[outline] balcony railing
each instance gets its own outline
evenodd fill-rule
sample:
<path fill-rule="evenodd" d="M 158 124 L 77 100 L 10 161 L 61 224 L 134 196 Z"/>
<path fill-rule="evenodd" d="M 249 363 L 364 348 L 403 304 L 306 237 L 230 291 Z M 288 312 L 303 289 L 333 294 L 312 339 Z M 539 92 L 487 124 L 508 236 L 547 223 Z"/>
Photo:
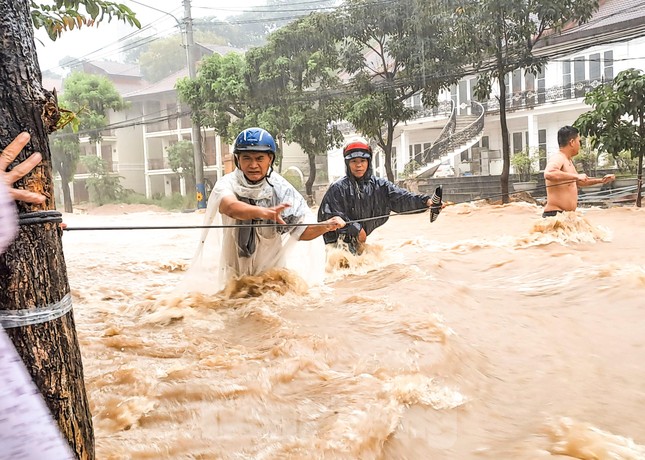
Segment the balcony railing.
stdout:
<path fill-rule="evenodd" d="M 418 108 L 412 119 L 422 118 L 436 116 L 450 116 L 454 111 L 454 102 L 451 100 L 440 102 L 437 106 L 431 107 L 426 107 Z"/>
<path fill-rule="evenodd" d="M 170 169 L 170 166 L 168 160 L 164 158 L 149 158 L 148 161 L 148 170 L 155 170 Z"/>
<path fill-rule="evenodd" d="M 108 172 L 118 172 L 118 162 L 111 160 L 104 160 L 105 170 Z M 77 164 L 75 174 L 89 174 L 90 172 L 81 159 Z"/>
<path fill-rule="evenodd" d="M 507 103 L 506 106 L 508 111 L 535 107 L 540 104 L 551 103 L 568 100 L 582 98 L 588 93 L 598 87 L 608 82 L 600 79 L 575 82 L 573 84 L 562 86 L 554 86 L 544 89 L 522 91 L 509 94 L 506 99 Z M 499 101 L 496 97 L 483 103 L 488 113 L 499 111 Z"/>

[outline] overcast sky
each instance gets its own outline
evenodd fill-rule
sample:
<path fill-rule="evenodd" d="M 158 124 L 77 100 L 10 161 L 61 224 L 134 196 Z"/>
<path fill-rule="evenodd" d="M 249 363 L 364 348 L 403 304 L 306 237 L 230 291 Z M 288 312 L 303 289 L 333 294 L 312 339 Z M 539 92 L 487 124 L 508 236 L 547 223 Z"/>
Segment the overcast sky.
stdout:
<path fill-rule="evenodd" d="M 97 60 L 120 60 L 119 48 L 125 40 L 157 34 L 162 36 L 177 32 L 177 23 L 169 14 L 180 20 L 184 17 L 183 0 L 121 0 L 118 2 L 125 4 L 135 12 L 142 26 L 141 32 L 135 27 L 130 27 L 121 22 L 114 20 L 110 23 L 104 22 L 98 26 L 65 32 L 62 37 L 52 42 L 42 30 L 36 31 L 36 43 L 38 56 L 42 72 L 48 70 L 61 74 L 65 71 L 59 66 L 59 61 L 66 56 Z M 265 0 L 236 0 L 232 2 L 221 0 L 191 0 L 192 17 L 215 16 L 222 18 L 246 12 L 250 7 L 266 4 Z M 164 10 L 166 14 L 156 10 Z M 152 6 L 154 9 L 142 5 Z"/>

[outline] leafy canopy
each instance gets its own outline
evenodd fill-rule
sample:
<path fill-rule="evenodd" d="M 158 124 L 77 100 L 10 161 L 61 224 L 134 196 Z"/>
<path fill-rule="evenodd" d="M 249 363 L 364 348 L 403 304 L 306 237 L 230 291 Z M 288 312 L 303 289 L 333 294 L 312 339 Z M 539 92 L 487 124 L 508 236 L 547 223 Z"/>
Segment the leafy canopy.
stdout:
<path fill-rule="evenodd" d="M 136 18 L 134 12 L 125 5 L 110 1 L 100 0 L 56 0 L 53 5 L 43 4 L 32 0 L 30 4 L 32 21 L 35 29 L 44 28 L 52 41 L 60 37 L 64 31 L 71 30 L 84 26 L 92 26 L 101 22 L 107 18 L 109 23 L 114 17 L 136 27 L 140 28 L 141 24 Z M 81 5 L 86 13 L 81 12 Z"/>
<path fill-rule="evenodd" d="M 97 142 L 100 138 L 100 131 L 108 125 L 107 111 L 111 110 L 118 111 L 126 108 L 127 104 L 121 97 L 114 85 L 107 77 L 78 72 L 73 72 L 65 81 L 65 88 L 60 101 L 62 106 L 77 114 L 80 121 L 79 129 L 87 133 L 92 141 Z"/>
<path fill-rule="evenodd" d="M 643 157 L 645 153 L 645 74 L 640 70 L 632 68 L 619 73 L 610 84 L 600 86 L 587 94 L 584 101 L 594 109 L 579 116 L 575 124 L 582 134 L 590 137 L 592 147 L 607 151 L 620 161 L 621 152 L 627 150 L 631 152 L 633 158 L 638 158 L 638 176 L 641 180 L 638 184 L 636 205 L 641 206 L 641 198 L 640 193 L 642 186 Z"/>

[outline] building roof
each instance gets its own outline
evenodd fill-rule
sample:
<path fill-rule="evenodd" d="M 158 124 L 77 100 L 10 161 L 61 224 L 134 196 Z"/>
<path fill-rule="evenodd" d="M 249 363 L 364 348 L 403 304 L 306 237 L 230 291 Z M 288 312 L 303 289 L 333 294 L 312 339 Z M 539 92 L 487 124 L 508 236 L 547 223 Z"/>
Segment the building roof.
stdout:
<path fill-rule="evenodd" d="M 601 0 L 598 10 L 592 16 L 589 21 L 583 24 L 566 28 L 560 33 L 544 37 L 535 47 L 535 55 L 552 56 L 567 54 L 583 48 L 587 48 L 596 44 L 601 44 L 624 41 L 645 36 L 645 2 L 641 0 Z"/>
<path fill-rule="evenodd" d="M 87 61 L 83 63 L 83 67 L 89 65 L 103 71 L 106 75 L 115 76 L 120 76 L 138 78 L 142 78 L 140 67 L 138 64 L 114 62 L 115 61 L 96 61 Z"/>
<path fill-rule="evenodd" d="M 205 49 L 210 51 L 215 54 L 218 54 L 222 56 L 231 53 L 243 54 L 247 51 L 245 49 L 235 48 L 230 46 L 210 44 L 196 43 L 196 45 L 200 46 Z"/>
<path fill-rule="evenodd" d="M 153 95 L 162 93 L 175 91 L 175 86 L 178 79 L 190 76 L 189 75 L 188 68 L 184 68 L 157 82 L 148 85 L 142 88 L 136 89 L 123 95 L 124 98 L 129 99 Z M 202 44 L 197 44 L 198 46 L 207 51 L 207 54 L 215 54 L 224 55 L 230 53 L 244 53 L 245 50 L 222 45 Z"/>
<path fill-rule="evenodd" d="M 188 68 L 184 68 L 159 81 L 139 89 L 127 93 L 122 96 L 126 99 L 129 99 L 163 93 L 175 91 L 175 87 L 177 80 L 188 76 Z"/>

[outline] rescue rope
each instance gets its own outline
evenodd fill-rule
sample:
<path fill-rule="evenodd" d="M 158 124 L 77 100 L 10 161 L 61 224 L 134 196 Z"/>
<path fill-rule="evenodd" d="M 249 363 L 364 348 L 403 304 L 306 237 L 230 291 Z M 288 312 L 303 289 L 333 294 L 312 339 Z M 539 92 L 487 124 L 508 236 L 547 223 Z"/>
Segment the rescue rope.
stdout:
<path fill-rule="evenodd" d="M 62 229 L 68 231 L 94 231 L 127 230 L 167 230 L 190 229 L 238 228 L 261 227 L 297 227 L 324 226 L 328 224 L 321 222 L 316 223 L 301 223 L 291 224 L 269 223 L 245 224 L 221 225 L 193 225 L 189 226 L 183 225 L 153 226 L 113 226 L 107 227 L 103 226 L 99 227 L 70 227 L 68 226 Z M 441 209 L 443 206 L 431 206 L 425 208 L 378 216 L 347 221 L 346 224 L 358 223 L 381 219 L 399 215 L 418 214 L 432 210 Z M 457 203 L 450 203 L 445 205 L 453 205 L 485 200 L 504 196 L 503 193 L 496 194 L 472 199 Z M 537 186 L 538 189 L 545 189 L 549 187 L 559 186 L 577 182 L 577 180 L 568 181 L 552 185 Z M 513 196 L 513 193 L 508 194 Z"/>

